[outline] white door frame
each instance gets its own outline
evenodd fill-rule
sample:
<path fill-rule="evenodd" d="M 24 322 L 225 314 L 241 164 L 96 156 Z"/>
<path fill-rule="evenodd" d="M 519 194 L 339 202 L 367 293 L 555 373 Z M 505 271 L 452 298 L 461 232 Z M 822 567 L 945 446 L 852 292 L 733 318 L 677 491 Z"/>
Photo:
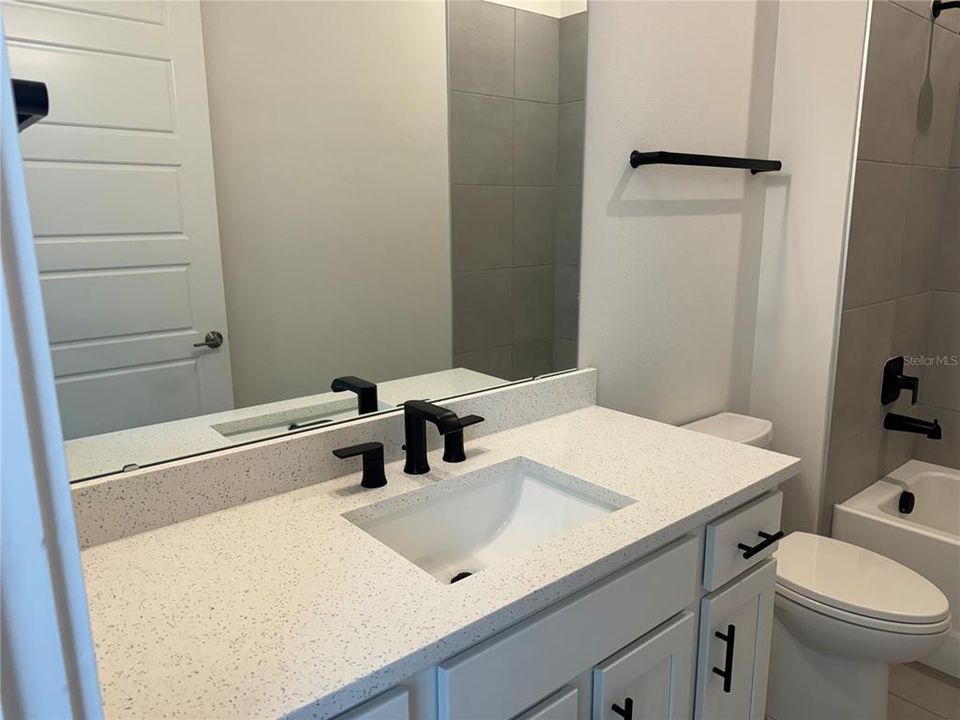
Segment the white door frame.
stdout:
<path fill-rule="evenodd" d="M 2 489 L 2 568 L 0 572 L 0 651 L 2 655 L 2 713 L 3 717 L 102 718 L 102 709 L 76 527 L 74 518 L 32 231 L 29 216 L 5 42 L 0 52 L 0 138 L 2 145 L 2 226 L 0 234 L 2 329 L 0 340 L 2 383 L 2 458 L 0 482 Z M 4 25 L 0 16 L 0 37 Z"/>

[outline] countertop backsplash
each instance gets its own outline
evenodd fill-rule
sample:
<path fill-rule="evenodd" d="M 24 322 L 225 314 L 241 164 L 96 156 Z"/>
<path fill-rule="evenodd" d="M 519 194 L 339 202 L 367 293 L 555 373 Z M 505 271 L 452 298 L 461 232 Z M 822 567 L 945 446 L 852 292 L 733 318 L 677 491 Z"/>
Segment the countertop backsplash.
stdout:
<path fill-rule="evenodd" d="M 332 456 L 333 449 L 368 441 L 383 441 L 386 463 L 403 456 L 403 413 L 396 412 L 230 449 L 74 484 L 72 490 L 74 507 L 82 548 L 90 547 L 332 479 L 357 471 L 360 458 L 344 461 Z M 585 369 L 557 374 L 439 403 L 460 414 L 480 414 L 485 421 L 466 430 L 466 441 L 596 404 L 596 370 Z M 439 447 L 441 441 L 437 432 L 429 432 L 429 448 Z"/>

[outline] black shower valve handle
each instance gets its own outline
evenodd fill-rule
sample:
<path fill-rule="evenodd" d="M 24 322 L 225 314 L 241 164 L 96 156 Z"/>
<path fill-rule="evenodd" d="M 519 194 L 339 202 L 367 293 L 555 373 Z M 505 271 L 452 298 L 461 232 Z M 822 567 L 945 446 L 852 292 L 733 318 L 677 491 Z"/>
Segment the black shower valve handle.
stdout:
<path fill-rule="evenodd" d="M 902 389 L 908 389 L 911 393 L 911 405 L 917 404 L 918 398 L 919 378 L 914 376 L 907 376 L 901 375 L 898 379 Z"/>
<path fill-rule="evenodd" d="M 919 378 L 914 376 L 908 376 L 903 374 L 905 362 L 903 356 L 898 356 L 888 360 L 884 365 L 880 400 L 882 405 L 888 405 L 894 402 L 899 398 L 901 391 L 908 389 L 911 393 L 911 405 L 915 405 L 918 400 Z"/>

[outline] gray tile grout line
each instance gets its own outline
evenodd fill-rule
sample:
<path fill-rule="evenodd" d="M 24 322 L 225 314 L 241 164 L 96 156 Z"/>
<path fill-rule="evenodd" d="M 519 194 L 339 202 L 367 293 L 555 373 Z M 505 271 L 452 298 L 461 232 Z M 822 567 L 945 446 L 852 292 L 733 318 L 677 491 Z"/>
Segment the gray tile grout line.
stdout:
<path fill-rule="evenodd" d="M 552 262 L 550 263 L 542 263 L 526 265 L 497 267 L 472 270 L 463 270 L 455 271 L 455 274 L 467 274 L 483 272 L 490 272 L 506 270 L 538 268 L 547 268 L 559 266 L 566 267 L 579 268 L 580 264 L 562 263 Z"/>
<path fill-rule="evenodd" d="M 558 107 L 578 103 L 584 103 L 586 100 L 574 100 L 559 102 L 561 101 L 540 100 L 511 96 L 505 96 L 497 94 L 468 90 L 461 90 L 450 88 L 449 92 L 463 95 L 467 95 L 520 102 L 526 102 L 543 105 L 550 105 Z"/>
<path fill-rule="evenodd" d="M 912 298 L 929 293 L 940 293 L 955 294 L 960 293 L 958 290 L 953 290 L 929 289 L 903 295 L 900 295 L 890 298 L 847 308 L 842 308 L 841 312 L 845 313 L 878 306 L 891 302 L 895 303 L 899 301 Z"/>
<path fill-rule="evenodd" d="M 476 183 L 451 183 L 451 187 L 466 187 L 489 188 L 535 189 L 581 189 L 582 185 L 554 185 L 502 184 Z"/>
<path fill-rule="evenodd" d="M 890 165 L 909 168 L 915 168 L 913 167 L 935 170 L 951 171 L 960 170 L 960 166 L 949 166 L 929 165 L 917 163 L 909 163 L 885 160 L 879 160 L 867 158 L 858 158 L 856 162 L 874 163 L 880 165 Z"/>

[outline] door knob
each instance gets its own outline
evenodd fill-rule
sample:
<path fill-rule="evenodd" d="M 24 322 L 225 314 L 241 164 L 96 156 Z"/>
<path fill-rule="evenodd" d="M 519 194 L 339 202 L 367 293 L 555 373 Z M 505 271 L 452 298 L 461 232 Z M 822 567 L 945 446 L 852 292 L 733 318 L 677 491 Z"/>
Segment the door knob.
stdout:
<path fill-rule="evenodd" d="M 203 342 L 193 344 L 193 347 L 206 347 L 212 349 L 219 348 L 223 343 L 223 335 L 218 331 L 208 331 Z"/>

